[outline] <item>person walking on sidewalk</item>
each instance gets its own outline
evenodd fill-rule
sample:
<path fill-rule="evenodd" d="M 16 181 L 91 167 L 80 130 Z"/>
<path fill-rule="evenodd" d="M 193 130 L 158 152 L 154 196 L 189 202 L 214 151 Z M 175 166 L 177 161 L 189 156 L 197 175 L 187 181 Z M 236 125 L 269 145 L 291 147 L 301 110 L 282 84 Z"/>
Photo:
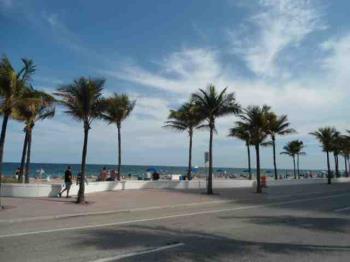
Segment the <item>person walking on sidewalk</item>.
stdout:
<path fill-rule="evenodd" d="M 69 193 L 72 183 L 72 175 L 71 168 L 72 167 L 68 166 L 65 172 L 64 179 L 65 186 L 63 190 L 59 192 L 58 196 L 61 197 L 63 192 L 66 191 L 67 193 L 66 198 L 70 198 Z"/>

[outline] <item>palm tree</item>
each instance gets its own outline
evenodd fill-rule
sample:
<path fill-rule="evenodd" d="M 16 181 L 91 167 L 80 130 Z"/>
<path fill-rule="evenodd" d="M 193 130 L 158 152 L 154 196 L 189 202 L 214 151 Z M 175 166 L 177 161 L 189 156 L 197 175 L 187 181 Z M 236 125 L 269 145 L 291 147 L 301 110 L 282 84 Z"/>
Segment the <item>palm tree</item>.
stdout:
<path fill-rule="evenodd" d="M 118 135 L 118 178 L 121 173 L 121 125 L 124 120 L 129 116 L 135 105 L 136 101 L 131 101 L 129 97 L 125 94 L 119 95 L 114 92 L 114 95 L 106 100 L 106 107 L 102 115 L 103 119 L 104 119 L 110 124 L 114 123 L 117 127 Z"/>
<path fill-rule="evenodd" d="M 173 129 L 174 130 L 182 132 L 187 130 L 189 138 L 189 151 L 188 162 L 187 179 L 191 181 L 192 163 L 192 143 L 193 135 L 195 128 L 198 128 L 200 124 L 203 120 L 198 109 L 193 102 L 187 102 L 181 106 L 178 110 L 170 110 L 169 115 L 164 127 Z"/>
<path fill-rule="evenodd" d="M 280 153 L 282 154 L 285 154 L 291 157 L 292 157 L 293 163 L 293 169 L 294 179 L 298 178 L 297 177 L 296 170 L 296 156 L 298 153 L 298 148 L 299 144 L 298 140 L 294 140 L 287 143 L 283 148 L 284 151 Z"/>
<path fill-rule="evenodd" d="M 302 151 L 304 148 L 305 147 L 303 141 L 297 140 L 293 140 L 295 141 L 291 141 L 295 143 L 296 150 L 297 164 L 297 169 L 298 179 L 300 179 L 300 155 L 306 155 L 306 153 Z"/>
<path fill-rule="evenodd" d="M 17 120 L 24 121 L 25 125 L 24 132 L 25 130 L 25 139 L 24 139 L 22 155 L 20 173 L 19 177 L 19 181 L 23 182 L 23 174 L 25 158 L 26 156 L 25 179 L 25 183 L 29 183 L 29 172 L 31 152 L 32 138 L 32 131 L 36 123 L 37 122 L 48 118 L 52 118 L 55 114 L 54 97 L 44 92 L 35 90 L 27 90 L 22 97 L 22 101 L 17 104 L 13 111 L 13 118 Z"/>
<path fill-rule="evenodd" d="M 326 127 L 322 128 L 319 128 L 319 129 L 315 131 L 310 133 L 312 135 L 316 137 L 316 138 L 321 144 L 323 151 L 326 152 L 327 160 L 327 171 L 328 184 L 331 184 L 331 178 L 332 176 L 330 167 L 330 163 L 329 154 L 333 149 L 333 145 L 334 137 L 337 135 L 338 131 L 333 127 Z"/>
<path fill-rule="evenodd" d="M 277 170 L 276 157 L 276 136 L 279 135 L 285 135 L 297 132 L 295 130 L 289 127 L 291 123 L 289 123 L 286 115 L 277 116 L 274 112 L 272 112 L 268 114 L 268 131 L 271 138 L 272 145 L 273 149 L 273 158 L 274 172 L 275 180 L 279 179 L 278 178 Z"/>
<path fill-rule="evenodd" d="M 265 105 L 261 107 L 257 106 L 250 106 L 246 109 L 240 115 L 241 121 L 236 121 L 237 125 L 243 126 L 245 130 L 249 130 L 250 136 L 250 143 L 255 146 L 256 156 L 256 172 L 257 186 L 256 193 L 261 193 L 262 192 L 260 180 L 260 147 L 264 142 L 269 135 L 268 130 L 268 115 L 270 112 L 270 107 Z"/>
<path fill-rule="evenodd" d="M 80 184 L 78 194 L 77 203 L 85 203 L 85 174 L 87 150 L 88 136 L 92 121 L 97 118 L 100 118 L 104 109 L 105 103 L 102 94 L 103 86 L 106 80 L 87 78 L 82 77 L 69 84 L 58 88 L 56 94 L 61 98 L 60 102 L 67 108 L 66 113 L 71 115 L 75 119 L 83 122 L 84 134 L 84 141 L 82 153 L 80 180 Z"/>
<path fill-rule="evenodd" d="M 229 131 L 229 136 L 238 138 L 239 139 L 245 142 L 247 148 L 248 160 L 248 164 L 249 180 L 253 179 L 252 178 L 251 169 L 251 163 L 250 148 L 251 142 L 249 130 L 246 129 L 245 126 L 238 123 L 235 127 L 231 128 Z"/>
<path fill-rule="evenodd" d="M 341 153 L 342 143 L 343 145 L 342 137 L 340 133 L 341 132 L 336 131 L 336 132 L 333 137 L 332 146 L 332 150 L 335 163 L 335 173 L 336 177 L 338 177 L 340 176 L 339 169 L 339 154 Z"/>
<path fill-rule="evenodd" d="M 350 154 L 350 137 L 346 135 L 341 135 L 339 138 L 339 153 L 344 159 L 344 166 L 345 168 L 344 170 L 344 174 L 347 178 L 349 176 L 348 167 L 348 158 Z"/>
<path fill-rule="evenodd" d="M 16 71 L 9 60 L 5 55 L 0 62 L 0 111 L 3 117 L 3 119 L 0 137 L 0 194 L 1 192 L 2 170 L 4 150 L 4 147 L 6 135 L 8 120 L 12 113 L 13 108 L 17 104 L 20 99 L 22 93 L 26 88 L 30 79 L 31 75 L 35 72 L 35 66 L 31 60 L 26 59 L 22 59 L 23 67 L 18 71 Z M 1 196 L 0 198 L 0 208 L 1 206 Z"/>
<path fill-rule="evenodd" d="M 236 101 L 234 93 L 226 93 L 227 87 L 220 92 L 219 93 L 214 85 L 209 85 L 206 90 L 199 89 L 198 93 L 193 93 L 192 98 L 199 111 L 201 116 L 207 121 L 206 127 L 208 127 L 210 132 L 209 143 L 209 168 L 208 173 L 207 194 L 212 194 L 212 179 L 213 161 L 212 152 L 213 138 L 213 134 L 215 130 L 215 122 L 217 118 L 227 115 L 234 114 L 238 114 L 240 111 L 240 105 Z"/>
<path fill-rule="evenodd" d="M 344 136 L 341 136 L 341 140 L 342 140 L 340 153 L 343 157 L 344 158 L 345 170 L 345 176 L 348 177 L 349 175 L 349 168 L 350 146 L 350 137 L 346 135 L 342 135 Z"/>

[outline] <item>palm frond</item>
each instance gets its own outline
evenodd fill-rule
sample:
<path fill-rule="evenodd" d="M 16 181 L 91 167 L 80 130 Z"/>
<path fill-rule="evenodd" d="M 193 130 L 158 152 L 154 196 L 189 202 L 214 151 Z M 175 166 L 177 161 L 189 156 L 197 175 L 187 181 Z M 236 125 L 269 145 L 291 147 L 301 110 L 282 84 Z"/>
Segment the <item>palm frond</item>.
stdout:
<path fill-rule="evenodd" d="M 55 95 L 59 97 L 58 102 L 63 105 L 66 109 L 65 113 L 71 115 L 75 119 L 79 121 L 83 121 L 90 125 L 94 119 L 102 117 L 102 114 L 105 109 L 106 105 L 106 101 L 102 97 L 103 86 L 105 82 L 105 79 L 93 78 L 87 78 L 81 77 L 81 78 L 74 80 L 73 83 L 59 87 Z"/>

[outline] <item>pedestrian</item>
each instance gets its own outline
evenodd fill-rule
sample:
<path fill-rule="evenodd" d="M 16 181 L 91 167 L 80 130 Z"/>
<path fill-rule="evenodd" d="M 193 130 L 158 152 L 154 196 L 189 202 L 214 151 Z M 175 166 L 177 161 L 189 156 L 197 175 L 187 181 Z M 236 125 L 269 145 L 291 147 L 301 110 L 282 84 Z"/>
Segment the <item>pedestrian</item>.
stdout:
<path fill-rule="evenodd" d="M 21 170 L 19 166 L 16 170 L 15 174 L 15 178 L 18 179 L 20 174 L 20 170 Z"/>
<path fill-rule="evenodd" d="M 72 183 L 72 176 L 73 176 L 71 171 L 71 167 L 69 166 L 68 166 L 65 172 L 64 178 L 64 182 L 65 186 L 63 190 L 59 192 L 58 196 L 61 197 L 62 197 L 62 194 L 65 190 L 67 193 L 66 198 L 70 198 L 69 193 Z"/>
<path fill-rule="evenodd" d="M 81 176 L 81 172 L 79 172 L 77 176 L 76 185 L 79 185 L 80 184 Z M 88 181 L 85 175 L 85 180 L 84 178 L 86 185 L 88 185 Z"/>

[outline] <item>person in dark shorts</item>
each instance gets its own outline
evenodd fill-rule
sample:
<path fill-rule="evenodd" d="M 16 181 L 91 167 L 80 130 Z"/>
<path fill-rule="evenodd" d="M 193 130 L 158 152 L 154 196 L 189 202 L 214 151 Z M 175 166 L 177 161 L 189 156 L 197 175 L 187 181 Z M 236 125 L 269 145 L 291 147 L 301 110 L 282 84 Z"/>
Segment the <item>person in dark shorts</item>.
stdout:
<path fill-rule="evenodd" d="M 69 193 L 72 183 L 72 175 L 71 168 L 72 167 L 68 166 L 65 172 L 64 178 L 65 188 L 60 192 L 59 192 L 58 196 L 61 197 L 63 192 L 66 191 L 67 191 L 66 199 L 67 198 L 69 198 Z"/>

